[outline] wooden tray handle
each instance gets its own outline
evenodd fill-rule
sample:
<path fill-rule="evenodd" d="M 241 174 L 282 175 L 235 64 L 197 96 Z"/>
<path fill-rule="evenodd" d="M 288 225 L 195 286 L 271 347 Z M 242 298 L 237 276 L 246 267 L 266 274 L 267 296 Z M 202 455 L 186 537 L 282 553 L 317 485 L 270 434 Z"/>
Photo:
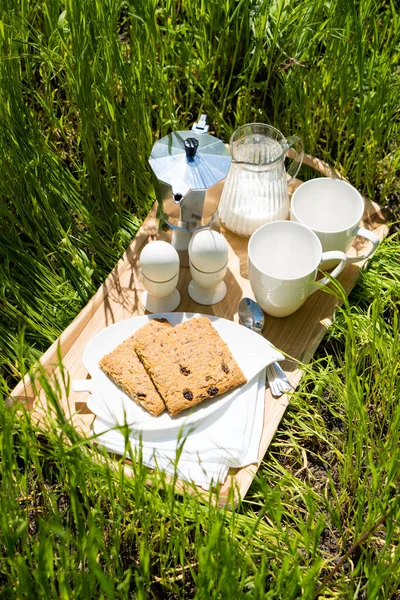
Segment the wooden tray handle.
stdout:
<path fill-rule="evenodd" d="M 303 163 L 311 167 L 325 176 L 328 177 L 346 180 L 342 175 L 338 173 L 335 169 L 323 161 L 317 158 L 307 154 L 304 154 Z"/>

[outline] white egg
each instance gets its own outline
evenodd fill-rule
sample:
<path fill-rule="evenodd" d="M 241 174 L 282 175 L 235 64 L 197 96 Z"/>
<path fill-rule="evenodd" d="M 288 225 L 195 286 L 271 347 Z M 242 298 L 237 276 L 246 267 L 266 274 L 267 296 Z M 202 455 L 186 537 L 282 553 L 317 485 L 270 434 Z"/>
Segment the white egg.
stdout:
<path fill-rule="evenodd" d="M 144 276 L 155 282 L 164 282 L 173 278 L 179 272 L 179 256 L 177 251 L 169 243 L 162 241 L 154 241 L 145 246 L 140 256 L 140 267 Z"/>
<path fill-rule="evenodd" d="M 228 253 L 229 247 L 225 238 L 219 233 L 213 230 L 208 229 L 204 229 L 194 234 L 189 244 L 189 259 L 196 269 L 208 273 L 213 273 L 224 267 L 228 259 Z"/>

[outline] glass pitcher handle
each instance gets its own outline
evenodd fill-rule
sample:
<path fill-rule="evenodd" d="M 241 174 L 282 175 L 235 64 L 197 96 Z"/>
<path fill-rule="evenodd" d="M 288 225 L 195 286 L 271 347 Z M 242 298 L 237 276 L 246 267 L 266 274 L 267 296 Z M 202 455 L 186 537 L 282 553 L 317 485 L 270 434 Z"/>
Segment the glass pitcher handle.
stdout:
<path fill-rule="evenodd" d="M 287 170 L 287 174 L 291 177 L 290 178 L 287 183 L 290 185 L 297 174 L 301 166 L 303 160 L 304 154 L 304 147 L 302 139 L 298 136 L 294 135 L 286 138 L 285 142 L 287 149 L 287 156 L 293 160 Z"/>

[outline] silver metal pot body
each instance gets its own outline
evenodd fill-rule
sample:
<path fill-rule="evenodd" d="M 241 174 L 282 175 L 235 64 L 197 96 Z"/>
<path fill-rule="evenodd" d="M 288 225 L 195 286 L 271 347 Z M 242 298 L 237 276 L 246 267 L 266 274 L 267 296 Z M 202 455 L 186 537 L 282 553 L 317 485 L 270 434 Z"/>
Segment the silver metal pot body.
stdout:
<path fill-rule="evenodd" d="M 218 207 L 224 183 L 224 181 L 220 181 L 207 190 L 193 190 L 188 193 L 182 205 L 175 202 L 172 190 L 172 186 L 153 177 L 154 184 L 158 205 L 158 217 L 171 228 L 181 228 L 190 231 L 209 226 L 215 219 L 218 215 Z"/>

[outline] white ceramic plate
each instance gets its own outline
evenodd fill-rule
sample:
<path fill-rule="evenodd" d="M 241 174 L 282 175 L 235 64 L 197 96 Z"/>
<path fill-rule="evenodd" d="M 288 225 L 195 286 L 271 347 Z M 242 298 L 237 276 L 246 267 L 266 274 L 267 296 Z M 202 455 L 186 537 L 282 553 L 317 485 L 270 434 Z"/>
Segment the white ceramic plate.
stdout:
<path fill-rule="evenodd" d="M 272 347 L 268 341 L 261 336 L 240 325 L 218 317 L 188 313 L 165 313 L 154 315 L 146 315 L 125 320 L 109 326 L 93 337 L 86 347 L 83 356 L 83 364 L 93 379 L 87 387 L 93 393 L 87 403 L 91 411 L 105 421 L 121 425 L 126 424 L 135 430 L 145 432 L 174 430 L 198 423 L 223 407 L 240 393 L 244 386 L 239 387 L 218 397 L 202 403 L 173 417 L 166 412 L 155 418 L 134 402 L 101 371 L 98 364 L 99 360 L 150 320 L 154 318 L 166 318 L 173 325 L 201 316 L 205 316 L 210 319 L 223 340 L 225 341 L 248 381 L 252 380 L 261 370 L 274 361 L 284 359 L 283 355 Z M 86 389 L 81 384 L 80 389 Z M 79 385 L 73 388 L 78 390 Z"/>

